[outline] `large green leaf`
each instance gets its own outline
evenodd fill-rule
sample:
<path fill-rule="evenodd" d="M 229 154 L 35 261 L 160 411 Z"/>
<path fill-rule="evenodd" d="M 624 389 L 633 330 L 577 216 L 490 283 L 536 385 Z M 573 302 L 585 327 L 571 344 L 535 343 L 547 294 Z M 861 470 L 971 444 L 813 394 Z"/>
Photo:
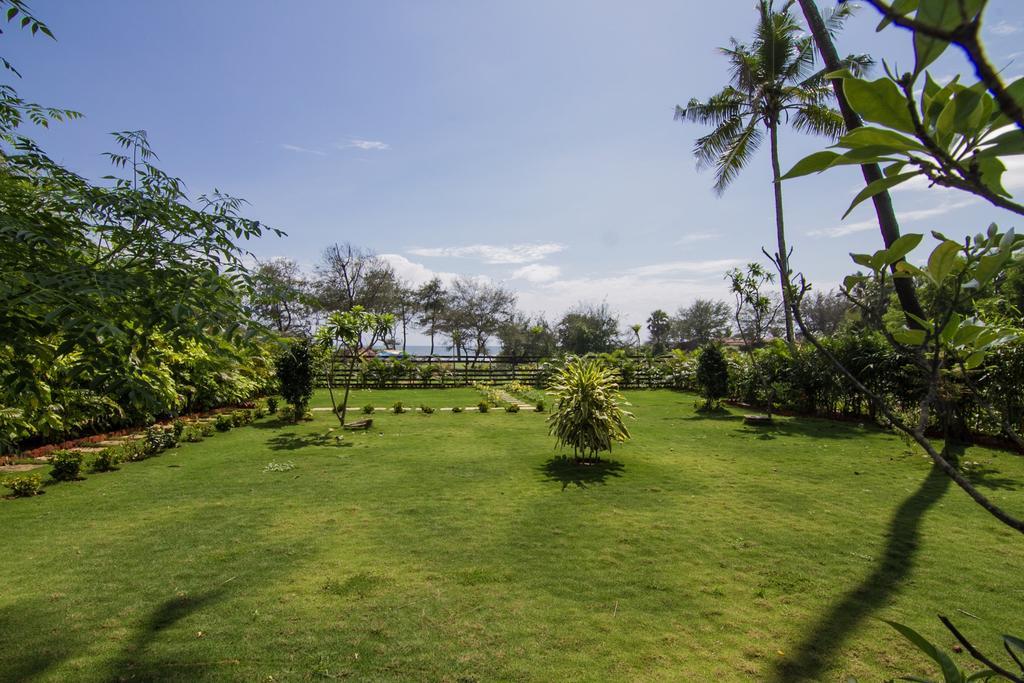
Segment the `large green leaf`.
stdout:
<path fill-rule="evenodd" d="M 833 161 L 840 157 L 838 153 L 826 150 L 814 153 L 800 160 L 785 174 L 780 178 L 783 180 L 804 176 L 814 173 L 818 173 L 830 167 Z"/>
<path fill-rule="evenodd" d="M 915 18 L 919 22 L 943 30 L 952 30 L 962 23 L 964 14 L 969 22 L 983 6 L 985 0 L 920 0 Z M 940 56 L 950 44 L 940 39 L 932 38 L 920 32 L 915 32 L 914 40 L 915 54 L 915 75 L 919 74 Z"/>
<path fill-rule="evenodd" d="M 1024 154 L 1024 131 L 1016 129 L 1005 132 L 985 142 L 986 147 L 976 155 L 981 158 L 999 156 L 1006 156 Z"/>
<path fill-rule="evenodd" d="M 892 152 L 900 153 L 910 151 L 928 152 L 926 148 L 916 140 L 905 136 L 891 130 L 865 126 L 854 130 L 840 138 L 836 146 L 841 148 L 852 149 L 874 146 L 887 148 Z"/>
<path fill-rule="evenodd" d="M 888 263 L 892 263 L 904 258 L 907 254 L 918 246 L 923 238 L 923 234 L 913 233 L 909 233 L 895 240 L 886 251 L 886 256 Z"/>
<path fill-rule="evenodd" d="M 928 260 L 927 271 L 936 284 L 940 284 L 951 272 L 956 262 L 961 247 L 958 243 L 948 240 L 941 243 L 933 250 Z"/>
<path fill-rule="evenodd" d="M 946 683 L 962 683 L 963 675 L 948 654 L 939 649 L 911 628 L 893 621 L 883 620 L 912 643 L 920 650 L 939 665 Z"/>
<path fill-rule="evenodd" d="M 843 81 L 843 90 L 850 104 L 863 119 L 912 134 L 914 129 L 908 108 L 908 103 L 895 83 L 886 77 L 872 81 L 857 79 L 847 79 Z"/>
<path fill-rule="evenodd" d="M 845 219 L 856 206 L 867 199 L 872 197 L 912 178 L 920 174 L 918 171 L 914 171 L 881 178 L 871 183 L 858 193 L 842 217 Z"/>

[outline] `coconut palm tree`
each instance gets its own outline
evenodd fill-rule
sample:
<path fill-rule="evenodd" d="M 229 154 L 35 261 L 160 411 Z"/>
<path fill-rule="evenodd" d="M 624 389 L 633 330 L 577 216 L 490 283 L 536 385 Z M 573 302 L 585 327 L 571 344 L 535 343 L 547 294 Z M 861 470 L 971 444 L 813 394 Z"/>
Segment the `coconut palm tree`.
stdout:
<path fill-rule="evenodd" d="M 789 299 L 789 252 L 786 245 L 778 147 L 779 124 L 790 123 L 797 131 L 837 138 L 844 132 L 844 122 L 840 113 L 831 107 L 833 93 L 824 71 L 817 70 L 813 38 L 806 33 L 790 11 L 796 0 L 789 0 L 777 11 L 772 0 L 759 0 L 757 7 L 759 16 L 753 40 L 749 45 L 732 38 L 729 47 L 719 48 L 730 63 L 730 84 L 704 102 L 693 98 L 685 107 L 676 106 L 676 119 L 715 126 L 711 132 L 697 140 L 693 149 L 700 169 L 714 166 L 716 193 L 721 194 L 747 164 L 762 142 L 766 131 L 769 137 L 774 189 L 777 251 L 773 258 L 778 269 L 785 306 L 787 340 L 792 346 L 795 338 Z M 842 4 L 825 20 L 830 31 L 837 31 L 851 12 L 850 4 Z M 855 73 L 861 73 L 871 62 L 866 56 L 850 56 L 843 65 Z"/>

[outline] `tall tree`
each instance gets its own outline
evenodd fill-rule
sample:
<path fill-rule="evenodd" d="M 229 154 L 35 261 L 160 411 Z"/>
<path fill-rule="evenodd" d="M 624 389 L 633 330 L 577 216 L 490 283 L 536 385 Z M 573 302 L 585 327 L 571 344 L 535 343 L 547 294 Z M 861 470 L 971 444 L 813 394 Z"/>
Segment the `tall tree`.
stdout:
<path fill-rule="evenodd" d="M 556 327 L 560 347 L 564 350 L 576 354 L 611 351 L 620 343 L 619 332 L 619 320 L 606 303 L 598 305 L 579 304 L 564 315 Z"/>
<path fill-rule="evenodd" d="M 664 351 L 671 330 L 672 324 L 671 318 L 667 312 L 661 309 L 657 309 L 651 313 L 647 321 L 647 328 L 655 354 Z"/>
<path fill-rule="evenodd" d="M 814 0 L 798 0 L 826 70 L 832 72 L 840 71 L 844 65 L 834 44 L 834 27 L 822 17 Z M 900 228 L 888 190 L 884 190 L 871 196 L 884 245 L 888 248 L 901 236 Z M 924 312 L 917 297 L 913 281 L 908 278 L 895 278 L 893 283 L 902 308 L 907 314 L 908 323 L 912 326 L 918 326 L 916 319 L 924 318 Z M 844 120 L 846 130 L 851 131 L 863 126 L 863 121 L 847 100 L 842 85 L 842 78 L 831 81 L 837 104 Z M 861 164 L 862 173 L 866 186 L 883 180 L 883 174 L 878 163 Z M 893 264 L 894 273 L 898 262 Z"/>
<path fill-rule="evenodd" d="M 853 305 L 840 293 L 833 290 L 828 292 L 816 291 L 813 296 L 806 297 L 799 303 L 805 322 L 810 330 L 819 335 L 828 336 L 835 334 L 851 311 Z"/>
<path fill-rule="evenodd" d="M 434 355 L 435 347 L 435 337 L 441 330 L 449 297 L 447 292 L 440 278 L 435 277 L 416 290 L 415 297 L 416 303 L 419 313 L 416 323 L 426 332 L 430 339 L 430 355 Z"/>
<path fill-rule="evenodd" d="M 321 262 L 317 269 L 318 278 L 315 287 L 319 305 L 322 310 L 329 312 L 349 311 L 358 304 L 369 310 L 378 311 L 381 297 L 392 284 L 393 273 L 389 265 L 370 251 L 347 242 L 339 244 L 333 244 L 324 250 Z"/>
<path fill-rule="evenodd" d="M 256 319 L 282 334 L 304 333 L 309 327 L 310 299 L 307 282 L 303 277 L 295 260 L 283 258 L 276 258 L 259 264 L 251 276 L 251 290 L 248 300 L 249 308 Z"/>
<path fill-rule="evenodd" d="M 719 195 L 734 180 L 761 144 L 766 129 L 769 137 L 774 195 L 777 250 L 773 259 L 779 271 L 783 299 L 788 302 L 790 281 L 789 256 L 785 232 L 778 138 L 780 124 L 789 120 L 797 131 L 837 138 L 845 130 L 841 114 L 829 106 L 833 93 L 822 72 L 815 72 L 814 40 L 803 31 L 790 10 L 796 0 L 789 0 L 777 11 L 772 0 L 760 0 L 757 6 L 758 20 L 753 40 L 749 45 L 731 39 L 731 46 L 720 49 L 730 63 L 730 84 L 705 102 L 692 98 L 685 107 L 676 107 L 676 119 L 714 126 L 713 131 L 697 140 L 694 149 L 699 168 L 714 166 L 716 181 L 714 187 Z M 837 30 L 852 11 L 845 3 L 827 18 L 826 25 L 833 31 Z M 871 62 L 865 56 L 850 56 L 842 64 L 856 73 L 861 71 Z M 795 341 L 792 315 L 787 304 L 785 308 L 786 337 L 791 346 Z"/>
<path fill-rule="evenodd" d="M 475 358 L 485 354 L 488 340 L 497 334 L 500 328 L 511 318 L 515 311 L 515 295 L 501 286 L 491 285 L 474 278 L 460 277 L 453 282 L 451 309 L 456 312 L 461 323 L 460 328 L 468 335 L 467 342 L 472 342 Z"/>
<path fill-rule="evenodd" d="M 675 339 L 687 348 L 693 349 L 706 345 L 723 337 L 728 337 L 731 331 L 729 324 L 732 312 L 726 302 L 703 299 L 697 299 L 688 307 L 679 309 L 676 317 L 672 322 L 672 332 Z"/>

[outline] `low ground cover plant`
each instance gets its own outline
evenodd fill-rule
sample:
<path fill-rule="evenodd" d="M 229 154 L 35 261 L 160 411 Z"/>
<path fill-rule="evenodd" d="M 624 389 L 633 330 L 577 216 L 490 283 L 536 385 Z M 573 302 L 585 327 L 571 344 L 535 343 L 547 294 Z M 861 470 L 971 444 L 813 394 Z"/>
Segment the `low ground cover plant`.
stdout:
<path fill-rule="evenodd" d="M 223 432 L 227 432 L 234 426 L 234 422 L 231 416 L 226 414 L 220 414 L 215 418 L 214 425 L 216 431 Z M 281 410 L 282 419 L 289 419 L 285 415 L 285 409 Z"/>
<path fill-rule="evenodd" d="M 363 406 L 362 411 L 363 414 L 370 415 L 375 412 L 375 408 L 372 404 L 368 404 Z"/>
<path fill-rule="evenodd" d="M 399 414 L 403 413 L 407 410 L 404 405 L 401 401 L 396 401 L 392 406 L 392 412 L 395 414 Z"/>
<path fill-rule="evenodd" d="M 420 411 L 425 414 L 431 414 L 434 412 L 434 408 L 425 404 L 420 406 Z"/>

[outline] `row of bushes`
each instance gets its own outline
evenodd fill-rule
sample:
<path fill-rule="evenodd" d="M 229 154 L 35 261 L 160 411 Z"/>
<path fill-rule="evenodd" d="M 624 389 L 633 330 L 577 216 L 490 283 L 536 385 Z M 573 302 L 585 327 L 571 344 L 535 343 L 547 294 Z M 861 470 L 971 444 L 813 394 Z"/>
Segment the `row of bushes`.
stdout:
<path fill-rule="evenodd" d="M 215 355 L 197 345 L 182 351 L 169 346 L 151 351 L 158 359 L 142 368 L 109 366 L 103 379 L 74 375 L 72 365 L 61 359 L 48 363 L 33 363 L 32 373 L 45 381 L 49 394 L 46 402 L 35 401 L 29 392 L 0 391 L 0 455 L 58 441 L 64 441 L 113 430 L 139 427 L 182 414 L 207 411 L 224 406 L 239 404 L 275 391 L 272 362 L 273 349 L 270 345 L 248 344 Z M 28 362 L 14 357 L 0 346 L 0 378 L 23 376 L 20 366 Z M 142 383 L 150 400 L 140 405 L 136 398 L 143 393 L 137 386 Z"/>
<path fill-rule="evenodd" d="M 727 398 L 733 401 L 764 406 L 770 403 L 775 407 L 799 413 L 827 417 L 850 417 L 876 420 L 875 407 L 824 356 L 808 345 L 798 346 L 795 352 L 779 340 L 749 354 L 732 350 L 723 350 L 728 369 Z M 980 396 L 968 389 L 966 377 L 957 369 L 950 370 L 946 376 L 944 401 L 951 407 L 949 430 L 957 436 L 981 435 L 998 437 L 1003 435 L 1002 418 L 1018 429 L 1024 428 L 1024 358 L 1024 345 L 1002 347 L 991 353 L 983 366 L 973 371 L 969 380 L 979 391 Z M 924 390 L 911 358 L 893 349 L 879 334 L 862 333 L 835 336 L 823 341 L 830 352 L 870 389 L 883 397 L 901 413 L 914 415 Z M 665 385 L 689 391 L 698 391 L 697 370 L 700 351 L 687 354 L 677 353 Z"/>
<path fill-rule="evenodd" d="M 114 471 L 119 463 L 140 461 L 155 456 L 184 442 L 191 443 L 199 442 L 217 432 L 226 432 L 236 427 L 241 427 L 276 411 L 277 405 L 276 399 L 271 398 L 264 404 L 248 403 L 251 407 L 220 413 L 212 421 L 174 419 L 170 424 L 151 425 L 135 438 L 130 438 L 120 445 L 108 447 L 88 456 L 78 451 L 60 450 L 50 453 L 50 478 L 54 483 L 81 480 L 83 468 L 95 473 Z M 28 474 L 8 480 L 6 484 L 13 497 L 30 497 L 41 493 L 44 483 L 43 478 L 37 474 Z"/>

